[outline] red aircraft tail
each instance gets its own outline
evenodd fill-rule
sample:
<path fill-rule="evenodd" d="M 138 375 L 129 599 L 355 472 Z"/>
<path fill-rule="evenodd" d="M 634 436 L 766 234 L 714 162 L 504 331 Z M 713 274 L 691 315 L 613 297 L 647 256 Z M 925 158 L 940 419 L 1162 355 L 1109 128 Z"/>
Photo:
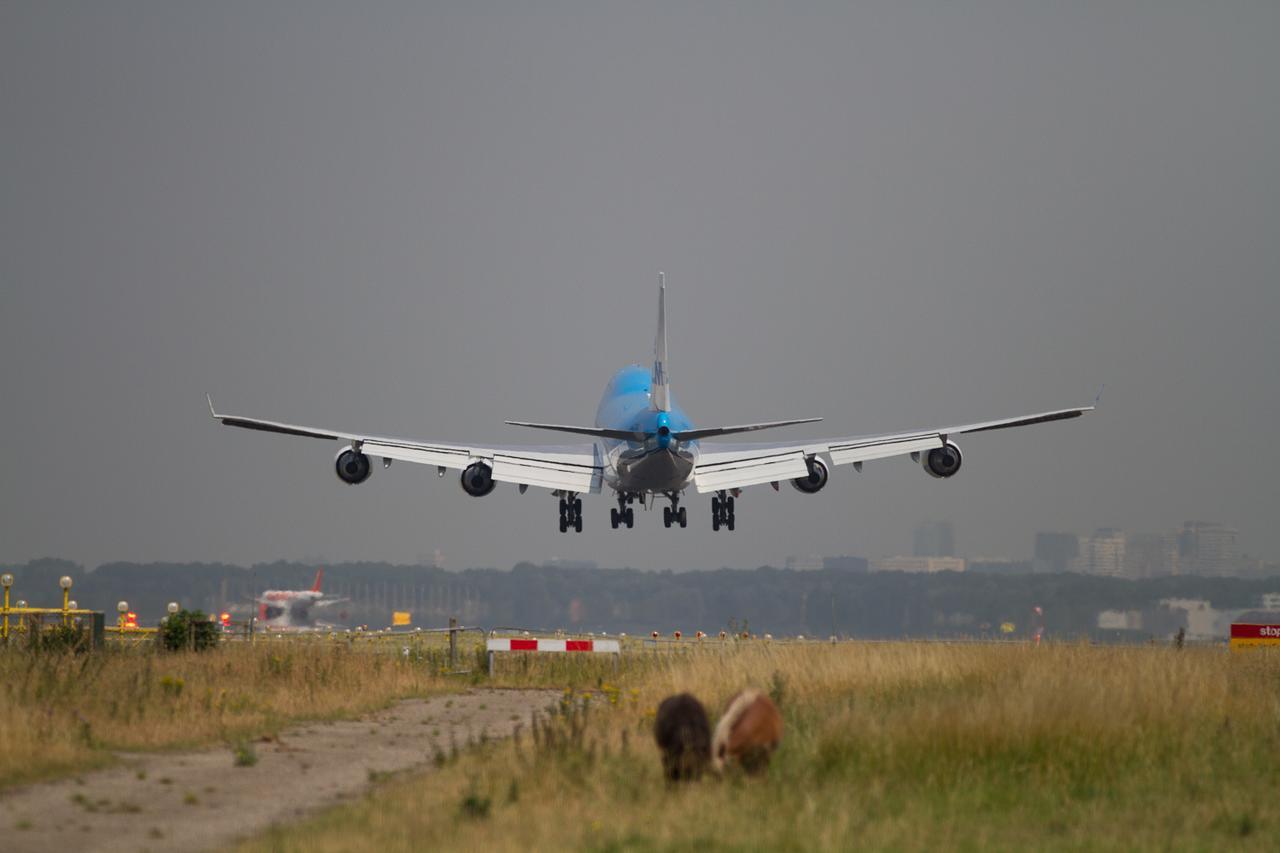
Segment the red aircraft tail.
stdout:
<path fill-rule="evenodd" d="M 313 592 L 320 592 L 323 575 L 323 569 L 321 568 L 317 570 L 317 573 L 311 590 Z"/>

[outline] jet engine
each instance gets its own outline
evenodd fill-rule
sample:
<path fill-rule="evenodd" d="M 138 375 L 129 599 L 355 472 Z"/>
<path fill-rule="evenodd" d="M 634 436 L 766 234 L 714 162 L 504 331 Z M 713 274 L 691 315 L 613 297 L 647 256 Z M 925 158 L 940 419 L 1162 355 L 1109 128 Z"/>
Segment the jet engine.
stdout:
<path fill-rule="evenodd" d="M 960 470 L 962 463 L 962 455 L 958 446 L 948 441 L 945 446 L 932 449 L 920 455 L 920 462 L 925 471 L 934 478 L 949 478 L 953 476 Z"/>
<path fill-rule="evenodd" d="M 335 471 L 339 479 L 350 485 L 354 485 L 362 483 L 369 478 L 372 468 L 368 456 L 352 448 L 345 448 L 336 455 L 335 462 Z"/>
<path fill-rule="evenodd" d="M 816 493 L 826 486 L 828 479 L 828 469 L 824 462 L 815 456 L 806 458 L 809 473 L 807 477 L 797 478 L 791 481 L 794 488 L 803 493 L 810 494 Z"/>
<path fill-rule="evenodd" d="M 468 494 L 474 497 L 482 497 L 491 493 L 497 485 L 492 476 L 492 469 L 485 463 L 476 461 L 461 472 L 460 481 L 463 490 Z"/>

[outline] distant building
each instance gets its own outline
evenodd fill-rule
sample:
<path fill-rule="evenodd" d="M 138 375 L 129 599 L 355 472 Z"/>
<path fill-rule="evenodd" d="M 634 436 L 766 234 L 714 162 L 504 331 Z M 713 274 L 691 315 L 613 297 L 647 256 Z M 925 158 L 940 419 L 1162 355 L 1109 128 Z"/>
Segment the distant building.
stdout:
<path fill-rule="evenodd" d="M 913 557 L 955 557 L 955 539 L 952 523 L 945 521 L 939 522 L 926 522 L 915 529 L 913 539 Z"/>
<path fill-rule="evenodd" d="M 1033 562 L 1025 560 L 1014 560 L 1003 558 L 968 558 L 966 568 L 967 572 L 978 573 L 1008 575 L 1017 574 L 1028 574 L 1033 572 Z"/>
<path fill-rule="evenodd" d="M 1132 534 L 1127 537 L 1125 552 L 1125 577 L 1140 579 L 1179 574 L 1178 537 L 1171 534 Z"/>
<path fill-rule="evenodd" d="M 840 555 L 841 556 L 823 557 L 823 568 L 829 570 L 857 573 L 865 573 L 868 569 L 868 561 L 864 558 L 860 557 Z"/>
<path fill-rule="evenodd" d="M 1234 616 L 1241 611 L 1222 611 L 1214 609 L 1207 600 L 1199 599 L 1166 598 L 1159 601 L 1160 606 L 1174 612 L 1182 611 L 1186 621 L 1186 635 L 1188 639 L 1201 640 L 1225 639 L 1229 634 L 1229 626 Z"/>
<path fill-rule="evenodd" d="M 1073 570 L 1073 565 L 1079 554 L 1079 537 L 1073 533 L 1047 532 L 1038 532 L 1035 537 L 1033 569 L 1036 573 L 1061 573 Z"/>
<path fill-rule="evenodd" d="M 1178 535 L 1178 555 L 1184 573 L 1205 576 L 1221 576 L 1235 573 L 1237 553 L 1236 543 L 1237 531 L 1216 522 L 1186 521 Z"/>
<path fill-rule="evenodd" d="M 785 568 L 791 570 L 803 571 L 804 570 L 822 570 L 825 566 L 825 561 L 823 556 L 819 555 L 794 555 L 786 558 L 785 563 Z"/>
<path fill-rule="evenodd" d="M 1092 537 L 1081 537 L 1079 544 L 1078 570 L 1090 574 L 1114 577 L 1123 576 L 1125 571 L 1126 537 L 1122 531 L 1112 528 L 1099 528 Z"/>
<path fill-rule="evenodd" d="M 869 568 L 873 571 L 891 571 L 921 573 L 932 573 L 946 571 L 962 572 L 966 570 L 966 562 L 963 558 L 949 557 L 914 557 L 898 556 L 869 561 Z"/>
<path fill-rule="evenodd" d="M 594 561 L 586 560 L 573 560 L 554 557 L 542 563 L 542 568 L 569 570 L 595 570 L 599 568 L 598 563 Z"/>
<path fill-rule="evenodd" d="M 1143 612 L 1136 610 L 1121 611 L 1117 610 L 1104 610 L 1098 614 L 1096 624 L 1097 628 L 1105 630 L 1120 630 L 1141 631 L 1144 626 Z"/>

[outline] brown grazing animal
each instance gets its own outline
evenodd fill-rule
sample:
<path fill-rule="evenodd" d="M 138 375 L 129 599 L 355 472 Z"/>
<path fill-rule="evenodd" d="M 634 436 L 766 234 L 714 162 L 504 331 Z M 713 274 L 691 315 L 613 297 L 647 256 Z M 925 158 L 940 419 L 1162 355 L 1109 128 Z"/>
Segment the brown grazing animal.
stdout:
<path fill-rule="evenodd" d="M 749 688 L 740 692 L 731 699 L 715 730 L 712 751 L 714 767 L 718 771 L 723 771 L 728 762 L 737 761 L 748 774 L 762 773 L 767 769 L 772 752 L 777 748 L 783 733 L 782 718 L 776 706 L 768 696 L 759 690 Z"/>
<path fill-rule="evenodd" d="M 702 704 L 688 692 L 665 698 L 657 709 L 654 732 L 657 743 L 661 751 L 664 774 L 669 781 L 673 782 L 699 779 L 710 760 L 710 727 L 708 717 Z"/>

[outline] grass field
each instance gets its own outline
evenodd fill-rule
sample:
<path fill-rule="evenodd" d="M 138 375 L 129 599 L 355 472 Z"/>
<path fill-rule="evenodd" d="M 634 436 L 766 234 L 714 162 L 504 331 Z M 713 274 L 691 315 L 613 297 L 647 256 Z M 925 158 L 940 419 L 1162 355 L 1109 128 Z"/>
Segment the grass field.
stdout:
<path fill-rule="evenodd" d="M 402 657 L 397 650 L 349 649 L 343 644 L 285 642 L 225 645 L 206 653 L 168 653 L 156 651 L 152 644 L 85 655 L 28 652 L 12 649 L 0 654 L 0 785 L 12 785 L 92 768 L 111 762 L 111 750 L 149 750 L 236 741 L 274 732 L 291 721 L 355 716 L 384 706 L 397 699 L 457 688 L 457 680 L 440 676 L 430 662 Z"/>
<path fill-rule="evenodd" d="M 580 673 L 558 712 L 513 742 L 492 743 L 452 756 L 443 771 L 385 782 L 365 800 L 246 844 L 245 850 L 455 849 L 789 849 L 910 848 L 1206 849 L 1270 846 L 1280 830 L 1280 656 L 1202 648 L 904 644 L 789 645 L 754 643 L 675 656 L 645 656 L 609 683 L 606 669 Z M 714 778 L 675 790 L 663 784 L 651 733 L 653 709 L 668 694 L 689 689 L 705 701 L 715 717 L 729 695 L 748 683 L 772 690 L 786 718 L 787 733 L 767 779 Z"/>

